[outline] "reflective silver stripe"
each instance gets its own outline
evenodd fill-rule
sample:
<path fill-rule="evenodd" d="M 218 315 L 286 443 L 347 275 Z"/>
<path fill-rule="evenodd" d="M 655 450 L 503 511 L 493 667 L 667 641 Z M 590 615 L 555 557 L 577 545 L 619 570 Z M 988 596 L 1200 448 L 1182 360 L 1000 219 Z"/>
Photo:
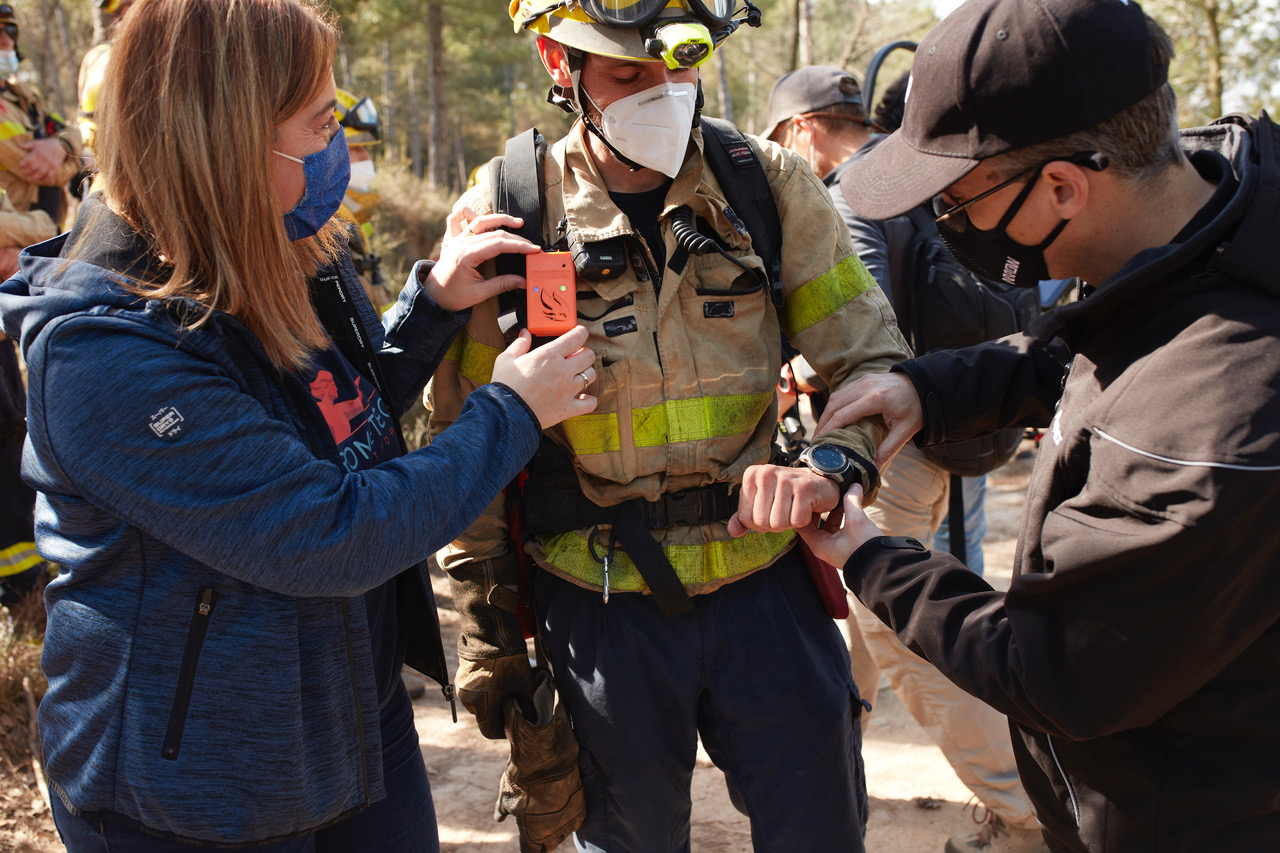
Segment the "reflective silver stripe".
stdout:
<path fill-rule="evenodd" d="M 1063 779 L 1064 785 L 1069 793 L 1073 808 L 1076 827 L 1080 827 L 1080 812 L 1077 797 L 1054 749 L 1052 736 L 1046 733 L 1046 739 L 1049 747 L 1050 753 Z"/>
<path fill-rule="evenodd" d="M 1184 460 L 1160 455 L 1134 447 L 1114 437 L 1099 429 L 1094 428 L 1094 432 L 1099 436 L 1127 450 L 1152 459 L 1176 465 L 1187 467 L 1205 467 L 1235 470 L 1264 472 L 1271 471 L 1280 471 L 1280 465 L 1272 466 L 1252 466 L 1210 461 Z"/>

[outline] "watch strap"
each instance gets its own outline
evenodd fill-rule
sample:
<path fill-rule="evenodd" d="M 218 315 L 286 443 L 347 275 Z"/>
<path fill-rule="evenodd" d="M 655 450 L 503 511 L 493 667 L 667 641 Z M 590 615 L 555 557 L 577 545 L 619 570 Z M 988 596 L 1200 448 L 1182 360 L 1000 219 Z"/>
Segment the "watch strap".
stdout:
<path fill-rule="evenodd" d="M 830 443 L 831 444 L 812 445 L 796 464 L 804 464 L 812 470 L 837 482 L 842 495 L 856 482 L 866 483 L 864 491 L 868 494 L 873 494 L 879 486 L 879 472 L 873 461 L 867 459 L 845 445 Z M 849 464 L 840 480 L 807 464 L 809 451 L 818 446 L 832 448 L 842 453 Z"/>

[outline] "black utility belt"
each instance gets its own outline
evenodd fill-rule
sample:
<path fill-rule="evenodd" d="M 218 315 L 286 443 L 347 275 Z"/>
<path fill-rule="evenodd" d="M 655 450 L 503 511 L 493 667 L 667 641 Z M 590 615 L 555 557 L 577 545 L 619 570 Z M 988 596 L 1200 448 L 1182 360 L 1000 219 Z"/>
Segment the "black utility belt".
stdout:
<path fill-rule="evenodd" d="M 609 542 L 603 559 L 604 602 L 609 600 L 609 565 L 615 541 L 622 545 L 663 612 L 670 616 L 678 616 L 693 611 L 692 601 L 651 532 L 681 525 L 696 525 L 727 521 L 737 510 L 737 496 L 734 488 L 724 485 L 712 485 L 663 494 L 657 501 L 634 499 L 606 507 L 595 504 L 578 490 L 564 486 L 539 486 L 532 476 L 525 484 L 522 495 L 523 519 L 526 535 L 551 534 L 610 524 Z"/>
<path fill-rule="evenodd" d="M 678 526 L 691 526 L 728 521 L 737 511 L 738 497 L 736 487 L 718 484 L 663 494 L 658 500 L 652 501 L 637 498 L 612 506 L 601 506 L 588 499 L 580 490 L 561 488 L 539 488 L 530 481 L 525 487 L 523 497 L 523 520 L 525 533 L 531 535 L 552 534 L 602 525 L 614 525 L 621 514 L 637 512 L 641 523 L 650 530 L 663 530 Z"/>

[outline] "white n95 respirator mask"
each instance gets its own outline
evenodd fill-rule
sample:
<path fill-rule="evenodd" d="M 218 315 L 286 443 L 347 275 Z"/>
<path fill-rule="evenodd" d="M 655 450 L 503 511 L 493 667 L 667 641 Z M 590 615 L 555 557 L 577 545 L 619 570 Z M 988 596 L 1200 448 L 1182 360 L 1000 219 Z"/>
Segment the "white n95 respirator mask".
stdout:
<path fill-rule="evenodd" d="M 663 83 L 617 101 L 602 110 L 599 129 L 604 138 L 623 155 L 638 164 L 674 178 L 682 166 L 689 143 L 696 106 L 697 85 L 693 83 Z"/>

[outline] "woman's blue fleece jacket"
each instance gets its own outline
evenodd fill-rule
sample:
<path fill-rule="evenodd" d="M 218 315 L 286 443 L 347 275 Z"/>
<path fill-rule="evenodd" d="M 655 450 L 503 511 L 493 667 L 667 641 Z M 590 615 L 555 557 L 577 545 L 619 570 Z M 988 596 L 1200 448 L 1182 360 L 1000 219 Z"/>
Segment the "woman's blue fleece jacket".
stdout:
<path fill-rule="evenodd" d="M 46 591 L 48 618 L 43 664 L 50 685 L 38 716 L 50 784 L 75 814 L 121 818 L 155 832 L 214 843 L 258 842 L 313 830 L 384 797 L 378 709 L 362 593 L 417 565 L 465 528 L 533 455 L 539 436 L 537 421 L 519 398 L 503 386 L 489 385 L 472 394 L 459 420 L 430 447 L 351 474 L 335 461 L 329 431 L 313 419 L 302 382 L 271 367 L 257 339 L 236 318 L 217 312 L 198 330 L 181 331 L 177 318 L 189 305 L 143 300 L 123 289 L 119 272 L 146 265 L 135 239 L 123 229 L 81 261 L 61 259 L 65 236 L 27 249 L 18 274 L 0 286 L 0 319 L 7 334 L 19 338 L 29 371 L 28 430 L 22 475 L 39 493 L 35 533 L 41 554 L 61 569 Z M 346 259 L 338 268 L 380 362 L 389 404 L 402 411 L 421 389 L 467 317 L 439 309 L 412 280 L 380 327 Z M 439 652 L 438 625 L 427 586 L 425 604 L 407 630 L 431 632 L 428 647 Z"/>

